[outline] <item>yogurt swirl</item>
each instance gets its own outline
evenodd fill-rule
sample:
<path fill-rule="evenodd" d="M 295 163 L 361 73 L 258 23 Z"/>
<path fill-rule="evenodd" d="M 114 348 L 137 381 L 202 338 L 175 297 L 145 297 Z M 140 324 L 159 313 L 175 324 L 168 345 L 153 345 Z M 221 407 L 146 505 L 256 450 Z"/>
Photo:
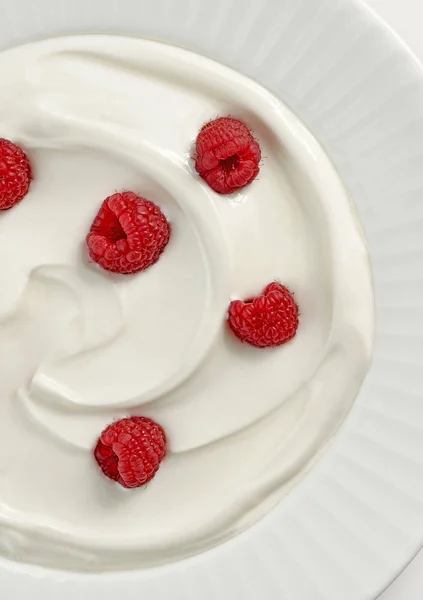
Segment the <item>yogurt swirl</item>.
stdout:
<path fill-rule="evenodd" d="M 368 256 L 354 209 L 332 165 L 313 137 L 281 102 L 253 81 L 204 57 L 157 42 L 114 36 L 89 35 L 48 40 L 5 51 L 0 56 L 0 135 L 25 146 L 36 174 L 27 198 L 0 218 L 0 263 L 1 297 L 0 376 L 0 554 L 17 560 L 73 570 L 129 569 L 167 563 L 212 547 L 251 525 L 270 509 L 312 465 L 347 414 L 368 368 L 373 341 L 373 299 Z M 158 264 L 136 276 L 112 276 L 87 261 L 84 239 L 103 198 L 126 188 L 160 205 L 172 226 L 171 240 Z M 258 181 L 229 198 L 216 195 L 195 175 L 191 155 L 196 135 L 204 121 L 227 113 L 245 121 L 259 138 L 265 160 Z M 154 480 L 145 489 L 126 491 L 102 476 L 91 451 L 101 430 L 113 420 L 129 415 L 146 415 L 166 428 L 171 452 Z M 301 310 L 300 328 L 294 342 L 279 348 L 260 351 L 237 342 L 224 327 L 229 301 L 256 295 L 272 280 L 279 280 L 294 291 Z"/>

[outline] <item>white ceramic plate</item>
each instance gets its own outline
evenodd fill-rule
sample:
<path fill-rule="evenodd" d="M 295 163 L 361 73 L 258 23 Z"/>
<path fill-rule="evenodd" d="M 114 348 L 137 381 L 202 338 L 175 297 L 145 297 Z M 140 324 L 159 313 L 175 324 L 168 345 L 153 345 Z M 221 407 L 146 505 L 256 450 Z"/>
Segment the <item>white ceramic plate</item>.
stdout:
<path fill-rule="evenodd" d="M 423 545 L 423 76 L 419 65 L 393 35 L 381 26 L 363 6 L 349 0 L 154 0 L 13 0 L 0 0 L 0 47 L 5 47 L 40 37 L 77 32 L 107 31 L 141 35 L 182 45 L 227 64 L 260 82 L 287 103 L 317 137 L 339 170 L 358 207 L 370 245 L 376 290 L 377 328 L 374 363 L 349 418 L 325 456 L 297 488 L 263 520 L 241 536 L 203 555 L 163 568 L 129 574 L 71 575 L 3 562 L 0 566 L 0 590 L 6 600 L 68 600 L 163 599 L 240 600 L 373 600 Z"/>

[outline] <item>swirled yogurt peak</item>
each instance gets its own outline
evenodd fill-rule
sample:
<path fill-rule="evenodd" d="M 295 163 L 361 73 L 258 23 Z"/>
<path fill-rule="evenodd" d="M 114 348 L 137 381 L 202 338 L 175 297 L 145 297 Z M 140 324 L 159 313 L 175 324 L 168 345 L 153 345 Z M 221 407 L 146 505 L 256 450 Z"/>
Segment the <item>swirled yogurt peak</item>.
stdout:
<path fill-rule="evenodd" d="M 251 80 L 204 57 L 157 42 L 122 37 L 86 35 L 42 41 L 3 52 L 0 56 L 0 135 L 22 145 L 32 162 L 34 177 L 29 194 L 19 205 L 0 215 L 0 447 L 0 554 L 8 558 L 59 568 L 94 571 L 138 568 L 176 560 L 217 545 L 255 522 L 282 498 L 313 463 L 348 413 L 370 362 L 373 332 L 373 299 L 368 257 L 355 211 L 337 174 L 320 146 L 284 104 Z M 121 190 L 130 190 L 159 205 L 172 227 L 172 237 L 158 264 L 134 276 L 111 275 L 88 261 L 84 239 L 103 199 Z M 195 139 L 204 122 L 219 115 L 231 115 L 246 122 L 259 140 L 264 158 L 258 180 L 237 194 L 219 197 L 196 174 L 191 156 Z M 92 456 L 100 432 L 114 420 L 130 415 L 152 417 L 166 429 L 170 451 L 154 480 L 143 489 L 125 490 L 102 475 Z M 230 301 L 255 296 L 274 279 L 293 289 L 302 314 L 296 339 L 283 347 L 261 350 L 240 343 L 224 324 Z"/>

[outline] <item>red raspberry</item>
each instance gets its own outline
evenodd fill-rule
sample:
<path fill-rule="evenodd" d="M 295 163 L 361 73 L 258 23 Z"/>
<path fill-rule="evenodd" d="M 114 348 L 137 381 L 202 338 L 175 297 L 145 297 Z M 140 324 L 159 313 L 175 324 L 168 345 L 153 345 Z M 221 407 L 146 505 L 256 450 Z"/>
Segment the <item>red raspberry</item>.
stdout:
<path fill-rule="evenodd" d="M 247 301 L 236 300 L 230 303 L 228 315 L 228 324 L 236 336 L 242 341 L 259 348 L 279 346 L 289 341 L 295 337 L 299 322 L 298 317 L 298 307 L 291 292 L 284 286 L 275 282 L 268 285 L 262 295 Z"/>
<path fill-rule="evenodd" d="M 0 210 L 5 210 L 9 209 L 22 200 L 28 192 L 32 178 L 30 162 L 22 149 L 8 140 L 0 138 Z"/>
<path fill-rule="evenodd" d="M 115 194 L 105 199 L 92 225 L 86 241 L 89 249 L 89 255 L 97 263 L 106 270 L 116 273 L 125 274 L 132 274 L 150 267 L 157 261 L 169 241 L 170 231 L 170 226 L 160 208 L 152 202 L 144 199 L 131 192 L 124 192 Z"/>
<path fill-rule="evenodd" d="M 135 488 L 144 485 L 154 477 L 166 453 L 166 435 L 161 426 L 149 418 L 143 417 L 130 417 L 114 422 L 103 431 L 94 450 L 94 456 L 103 473 L 108 477 L 126 488 Z"/>
<path fill-rule="evenodd" d="M 261 152 L 260 147 L 245 124 L 236 119 L 228 117 L 221 117 L 204 125 L 197 137 L 196 144 L 196 162 L 195 167 L 200 176 L 204 179 L 213 190 L 221 194 L 229 194 L 251 183 L 259 173 L 259 165 L 261 158 Z"/>

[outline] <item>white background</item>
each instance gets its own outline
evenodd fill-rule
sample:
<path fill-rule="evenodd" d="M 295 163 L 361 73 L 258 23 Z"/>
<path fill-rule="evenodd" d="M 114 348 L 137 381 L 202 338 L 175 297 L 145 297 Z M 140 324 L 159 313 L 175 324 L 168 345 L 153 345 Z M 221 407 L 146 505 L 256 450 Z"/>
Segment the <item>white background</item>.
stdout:
<path fill-rule="evenodd" d="M 423 63 L 423 0 L 362 0 L 378 13 L 391 27 L 397 31 Z M 388 590 L 378 600 L 423 600 L 423 551 Z"/>

